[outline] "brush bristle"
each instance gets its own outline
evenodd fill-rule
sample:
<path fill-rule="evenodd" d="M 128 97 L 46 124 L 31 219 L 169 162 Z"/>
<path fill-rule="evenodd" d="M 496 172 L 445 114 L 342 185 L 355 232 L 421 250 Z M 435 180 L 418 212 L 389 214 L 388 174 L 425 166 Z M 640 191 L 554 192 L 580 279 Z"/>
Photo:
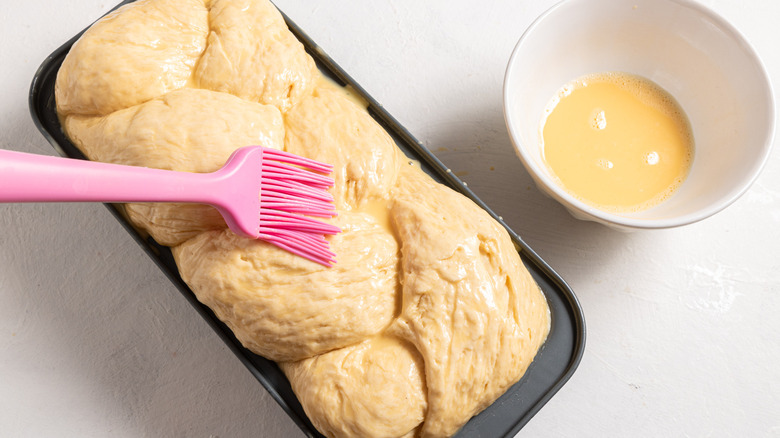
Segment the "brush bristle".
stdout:
<path fill-rule="evenodd" d="M 330 250 L 328 242 L 324 236 L 340 233 L 339 227 L 307 217 L 331 218 L 337 215 L 332 195 L 325 190 L 334 185 L 334 179 L 315 172 L 328 174 L 333 170 L 331 165 L 280 151 L 269 149 L 263 149 L 262 179 L 260 197 L 260 221 L 259 238 L 288 251 L 326 266 L 332 266 L 335 262 L 335 254 Z"/>

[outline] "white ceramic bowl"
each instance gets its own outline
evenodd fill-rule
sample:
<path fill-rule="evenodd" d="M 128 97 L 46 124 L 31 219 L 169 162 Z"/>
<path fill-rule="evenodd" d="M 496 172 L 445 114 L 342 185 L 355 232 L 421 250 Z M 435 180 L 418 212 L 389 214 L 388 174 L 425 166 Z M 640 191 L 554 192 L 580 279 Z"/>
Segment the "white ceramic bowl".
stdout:
<path fill-rule="evenodd" d="M 689 224 L 708 217 L 730 205 L 749 188 L 767 161 L 774 136 L 775 112 L 772 89 L 766 72 L 758 56 L 737 30 L 709 9 L 687 0 L 564 0 L 540 16 L 521 37 L 508 64 L 504 85 L 504 112 L 507 126 L 519 157 L 540 188 L 563 205 L 577 218 L 596 221 L 620 229 L 665 228 Z M 688 116 L 694 134 L 695 156 L 688 178 L 674 195 L 656 207 L 640 212 L 622 215 L 604 212 L 577 199 L 558 186 L 542 159 L 540 127 L 544 108 L 561 86 L 583 75 L 608 71 L 621 71 L 645 77 L 657 83 L 675 97 Z"/>

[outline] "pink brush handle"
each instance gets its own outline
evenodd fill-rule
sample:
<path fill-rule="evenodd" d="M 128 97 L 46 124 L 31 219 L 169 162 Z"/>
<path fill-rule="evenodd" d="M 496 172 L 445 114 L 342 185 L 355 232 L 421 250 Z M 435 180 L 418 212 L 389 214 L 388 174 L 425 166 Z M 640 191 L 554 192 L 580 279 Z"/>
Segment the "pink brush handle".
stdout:
<path fill-rule="evenodd" d="M 211 204 L 216 201 L 212 194 L 214 181 L 219 179 L 219 173 L 205 174 L 178 172 L 40 155 L 0 150 L 0 202 L 186 202 Z"/>

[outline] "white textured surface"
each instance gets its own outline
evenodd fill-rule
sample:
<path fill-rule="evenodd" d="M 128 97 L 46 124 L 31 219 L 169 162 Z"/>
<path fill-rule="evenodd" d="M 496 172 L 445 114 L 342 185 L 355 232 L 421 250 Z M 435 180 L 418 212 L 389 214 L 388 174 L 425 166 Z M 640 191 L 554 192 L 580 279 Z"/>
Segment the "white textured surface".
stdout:
<path fill-rule="evenodd" d="M 554 2 L 499 0 L 488 2 L 395 0 L 314 2 L 302 0 L 277 0 L 277 4 L 379 101 L 462 178 L 571 284 L 583 304 L 588 325 L 588 346 L 575 377 L 524 427 L 518 437 L 621 436 L 780 437 L 780 153 L 774 152 L 760 179 L 741 200 L 709 220 L 679 229 L 627 234 L 572 219 L 563 208 L 539 193 L 515 156 L 504 127 L 500 101 L 504 66 L 517 39 L 534 18 Z M 0 205 L 0 436 L 301 437 L 301 433 L 140 249 L 102 205 Z M 36 68 L 51 51 L 114 5 L 104 0 L 10 2 L 3 8 L 0 51 L 0 148 L 54 154 L 29 117 L 27 91 Z M 704 2 L 735 24 L 761 54 L 776 88 L 780 88 L 780 53 L 777 49 L 780 1 L 758 0 L 746 4 L 730 0 L 709 0 Z"/>

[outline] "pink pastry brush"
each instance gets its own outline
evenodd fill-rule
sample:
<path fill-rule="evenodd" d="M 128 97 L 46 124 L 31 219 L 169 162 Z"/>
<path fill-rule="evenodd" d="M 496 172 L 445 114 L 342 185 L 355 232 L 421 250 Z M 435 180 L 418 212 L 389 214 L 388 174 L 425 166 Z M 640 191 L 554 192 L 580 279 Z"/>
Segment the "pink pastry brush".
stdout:
<path fill-rule="evenodd" d="M 333 166 L 284 152 L 259 146 L 250 146 L 236 150 L 221 169 L 212 173 L 190 173 L 120 165 L 0 150 L 0 202 L 174 202 L 208 204 L 217 208 L 231 230 L 237 234 L 266 241 L 292 253 L 327 266 L 335 264 L 335 257 L 323 235 L 340 233 L 338 227 L 308 217 L 326 218 L 336 216 L 332 195 L 324 190 L 335 183 L 325 175 L 332 171 Z"/>

